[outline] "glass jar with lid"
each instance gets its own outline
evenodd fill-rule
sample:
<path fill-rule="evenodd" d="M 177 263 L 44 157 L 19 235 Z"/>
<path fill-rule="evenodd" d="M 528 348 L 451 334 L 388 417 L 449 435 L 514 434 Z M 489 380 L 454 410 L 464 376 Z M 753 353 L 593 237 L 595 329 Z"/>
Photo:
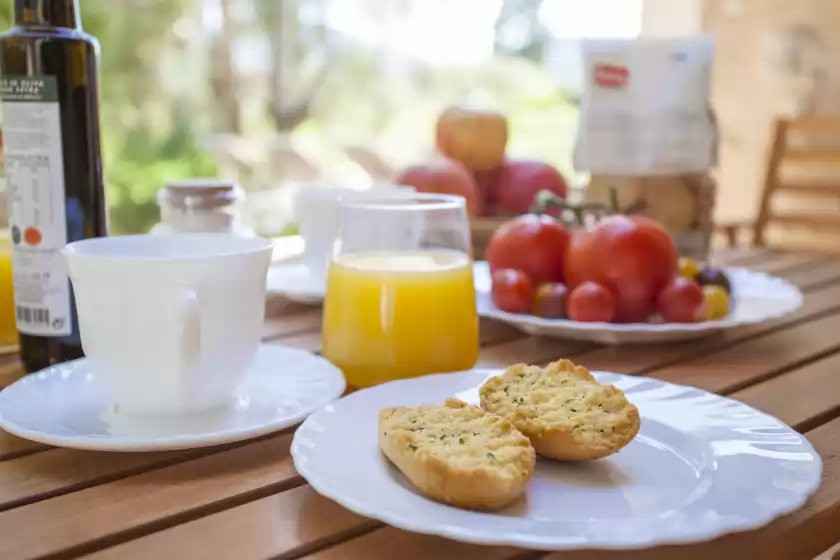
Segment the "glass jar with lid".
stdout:
<path fill-rule="evenodd" d="M 217 233 L 233 233 L 252 237 L 255 233 L 243 223 L 242 212 L 246 197 L 244 190 L 234 182 L 215 179 L 187 179 L 167 182 L 165 186 L 158 191 L 157 202 L 160 209 L 161 219 L 151 230 L 151 234 L 194 233 L 198 232 Z"/>

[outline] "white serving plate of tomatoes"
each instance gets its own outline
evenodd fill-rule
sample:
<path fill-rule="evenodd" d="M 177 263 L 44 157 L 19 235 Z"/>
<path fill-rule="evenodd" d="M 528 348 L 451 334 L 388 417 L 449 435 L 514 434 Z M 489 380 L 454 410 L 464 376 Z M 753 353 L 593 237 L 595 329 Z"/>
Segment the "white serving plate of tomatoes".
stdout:
<path fill-rule="evenodd" d="M 743 268 L 727 268 L 723 269 L 731 284 L 732 296 L 732 306 L 729 314 L 724 318 L 692 323 L 667 323 L 653 319 L 649 322 L 641 323 L 584 322 L 567 319 L 550 319 L 522 313 L 511 313 L 500 310 L 492 303 L 490 271 L 487 262 L 478 262 L 474 268 L 476 279 L 477 304 L 479 315 L 508 323 L 529 334 L 550 337 L 609 344 L 646 344 L 685 341 L 709 336 L 726 330 L 770 321 L 794 312 L 803 304 L 803 295 L 797 287 L 783 279 L 760 272 Z"/>

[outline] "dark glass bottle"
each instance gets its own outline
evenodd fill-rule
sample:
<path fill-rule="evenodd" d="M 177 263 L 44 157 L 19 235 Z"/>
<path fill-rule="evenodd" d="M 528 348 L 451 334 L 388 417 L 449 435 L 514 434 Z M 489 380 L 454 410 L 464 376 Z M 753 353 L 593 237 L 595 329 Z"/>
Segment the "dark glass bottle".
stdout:
<path fill-rule="evenodd" d="M 65 263 L 60 251 L 68 241 L 107 235 L 107 219 L 102 176 L 98 99 L 98 42 L 82 31 L 77 0 L 14 0 L 15 27 L 0 36 L 0 91 L 3 101 L 3 129 L 9 222 L 11 236 L 17 328 L 20 334 L 20 356 L 26 370 L 31 373 L 54 364 L 83 356 L 75 305 Z"/>

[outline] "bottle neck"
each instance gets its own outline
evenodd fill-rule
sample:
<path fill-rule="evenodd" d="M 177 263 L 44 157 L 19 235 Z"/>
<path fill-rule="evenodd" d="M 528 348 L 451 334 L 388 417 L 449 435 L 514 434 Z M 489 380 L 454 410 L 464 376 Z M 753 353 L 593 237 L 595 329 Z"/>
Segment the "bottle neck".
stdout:
<path fill-rule="evenodd" d="M 78 0 L 14 0 L 15 21 L 16 25 L 23 26 L 56 27 L 60 28 L 81 29 L 81 24 L 79 16 Z"/>

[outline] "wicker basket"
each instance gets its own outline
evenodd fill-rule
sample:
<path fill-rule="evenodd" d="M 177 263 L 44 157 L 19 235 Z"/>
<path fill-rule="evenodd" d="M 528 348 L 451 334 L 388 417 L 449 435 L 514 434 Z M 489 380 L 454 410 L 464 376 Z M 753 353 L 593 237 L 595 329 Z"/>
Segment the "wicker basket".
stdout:
<path fill-rule="evenodd" d="M 485 256 L 485 251 L 494 232 L 503 224 L 514 218 L 511 217 L 479 217 L 471 219 L 470 223 L 474 260 L 484 260 Z"/>

